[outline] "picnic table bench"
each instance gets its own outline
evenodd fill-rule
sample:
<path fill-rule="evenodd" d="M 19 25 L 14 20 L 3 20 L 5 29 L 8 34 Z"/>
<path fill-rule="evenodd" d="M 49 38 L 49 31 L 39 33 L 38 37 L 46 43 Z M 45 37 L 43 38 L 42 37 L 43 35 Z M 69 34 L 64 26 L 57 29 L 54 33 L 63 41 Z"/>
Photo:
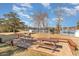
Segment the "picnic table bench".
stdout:
<path fill-rule="evenodd" d="M 56 51 L 58 52 L 61 51 L 57 49 L 59 48 L 62 48 L 62 46 L 57 44 L 59 41 L 60 40 L 52 39 L 53 40 L 49 39 L 39 38 L 37 41 L 41 42 L 40 43 L 38 47 L 36 48 L 40 48 L 39 47 L 51 50 L 54 52 Z M 44 41 L 50 42 L 50 43 L 50 44 L 49 44 L 45 42 L 44 44 Z M 52 45 L 51 42 L 53 42 L 53 43 Z"/>

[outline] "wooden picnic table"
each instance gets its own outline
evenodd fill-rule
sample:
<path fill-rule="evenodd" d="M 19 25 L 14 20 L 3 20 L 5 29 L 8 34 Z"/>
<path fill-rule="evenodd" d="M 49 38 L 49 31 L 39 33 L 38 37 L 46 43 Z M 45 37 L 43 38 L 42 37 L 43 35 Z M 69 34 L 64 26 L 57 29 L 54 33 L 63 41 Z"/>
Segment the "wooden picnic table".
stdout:
<path fill-rule="evenodd" d="M 53 52 L 56 51 L 60 51 L 58 50 L 57 49 L 57 48 L 61 48 L 63 47 L 57 44 L 59 41 L 60 40 L 52 39 L 54 40 L 42 38 L 38 38 L 37 41 L 40 41 L 40 45 L 37 47 L 40 47 L 52 50 Z M 50 42 L 50 44 L 52 45 L 47 46 L 48 45 L 43 42 L 45 41 Z M 52 41 L 54 43 L 52 44 L 51 43 Z M 50 48 L 50 46 L 51 46 L 51 47 Z"/>

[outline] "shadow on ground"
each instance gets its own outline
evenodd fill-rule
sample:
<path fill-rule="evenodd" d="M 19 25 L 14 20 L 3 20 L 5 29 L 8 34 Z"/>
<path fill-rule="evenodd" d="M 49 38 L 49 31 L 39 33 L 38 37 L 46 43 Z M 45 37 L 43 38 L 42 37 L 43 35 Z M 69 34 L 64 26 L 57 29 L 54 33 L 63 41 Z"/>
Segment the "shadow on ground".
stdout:
<path fill-rule="evenodd" d="M 6 44 L 2 44 L 1 46 L 0 44 L 0 48 L 3 48 L 9 46 Z"/>
<path fill-rule="evenodd" d="M 10 48 L 5 51 L 0 52 L 0 56 L 12 56 L 17 50 L 17 52 L 21 52 L 25 50 L 24 48 L 16 47 L 12 47 Z M 4 44 L 1 46 L 0 44 L 0 48 L 4 48 L 9 46 L 8 45 Z"/>

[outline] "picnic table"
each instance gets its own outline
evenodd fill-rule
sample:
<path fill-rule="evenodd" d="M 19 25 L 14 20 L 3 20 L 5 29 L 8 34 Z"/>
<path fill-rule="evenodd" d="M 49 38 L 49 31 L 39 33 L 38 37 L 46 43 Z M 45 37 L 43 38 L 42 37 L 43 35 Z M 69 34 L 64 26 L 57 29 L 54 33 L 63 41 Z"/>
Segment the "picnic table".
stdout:
<path fill-rule="evenodd" d="M 51 40 L 51 39 L 44 39 L 44 38 L 39 38 L 38 40 L 39 40 L 40 43 L 39 46 L 37 48 L 41 47 L 41 48 L 45 48 L 46 49 L 52 50 L 54 53 L 56 50 L 58 53 L 60 50 L 58 50 L 57 48 L 62 48 L 62 46 L 57 44 L 59 42 L 59 40 L 53 39 Z M 50 42 L 50 44 L 46 44 L 46 42 L 44 43 L 44 41 Z M 51 44 L 51 42 L 53 42 L 53 44 Z M 48 47 L 47 45 L 49 45 Z M 51 45 L 50 44 L 51 44 Z"/>

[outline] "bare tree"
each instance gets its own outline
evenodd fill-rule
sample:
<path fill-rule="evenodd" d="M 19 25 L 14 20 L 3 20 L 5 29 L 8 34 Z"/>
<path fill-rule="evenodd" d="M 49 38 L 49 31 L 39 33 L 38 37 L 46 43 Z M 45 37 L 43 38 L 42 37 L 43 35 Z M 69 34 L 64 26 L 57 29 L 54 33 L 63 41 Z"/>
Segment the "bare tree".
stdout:
<path fill-rule="evenodd" d="M 63 13 L 64 11 L 59 7 L 55 10 L 56 20 L 56 30 L 59 35 L 61 28 L 61 23 L 63 19 Z"/>
<path fill-rule="evenodd" d="M 38 32 L 40 32 L 40 29 L 46 30 L 45 29 L 48 25 L 47 19 L 48 15 L 47 13 L 43 12 L 35 12 L 33 16 L 33 21 L 34 27 L 37 27 L 38 28 Z"/>

